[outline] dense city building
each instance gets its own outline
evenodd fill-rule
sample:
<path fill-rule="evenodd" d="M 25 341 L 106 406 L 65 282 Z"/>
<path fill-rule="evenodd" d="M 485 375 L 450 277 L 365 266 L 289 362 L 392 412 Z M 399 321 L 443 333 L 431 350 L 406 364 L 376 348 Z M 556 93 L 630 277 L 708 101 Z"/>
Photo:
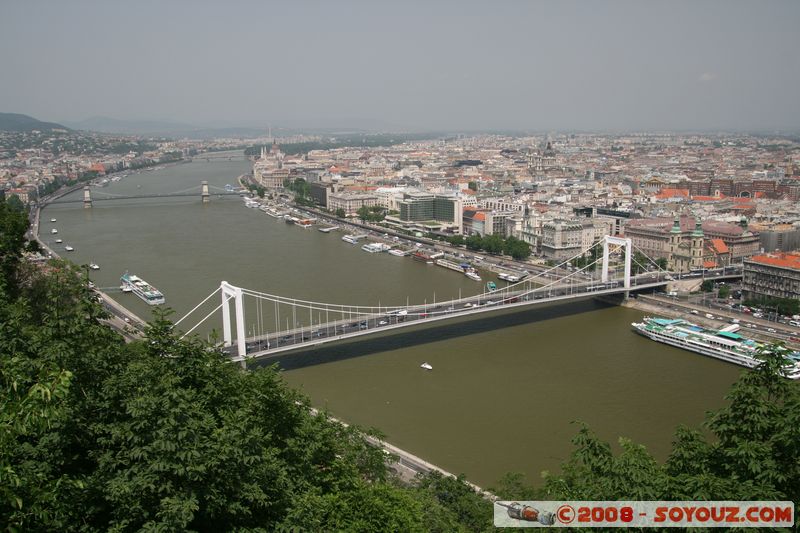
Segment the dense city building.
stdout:
<path fill-rule="evenodd" d="M 713 220 L 698 221 L 695 217 L 682 216 L 673 219 L 662 217 L 630 220 L 624 227 L 625 236 L 631 238 L 634 248 L 652 259 L 664 258 L 676 271 L 684 271 L 721 266 L 738 263 L 760 250 L 759 235 L 740 225 Z"/>
<path fill-rule="evenodd" d="M 341 209 L 350 217 L 366 205 L 388 226 L 407 232 L 442 232 L 450 234 L 514 237 L 530 244 L 534 255 L 544 259 L 570 258 L 607 235 L 631 236 L 638 250 L 654 260 L 664 258 L 675 268 L 688 270 L 739 263 L 762 250 L 790 252 L 800 247 L 800 202 L 796 201 L 800 180 L 794 160 L 800 146 L 794 139 L 717 135 L 633 134 L 627 135 L 555 134 L 535 137 L 491 135 L 410 141 L 361 148 L 347 147 L 301 151 L 291 148 L 337 141 L 332 137 L 266 137 L 248 152 L 253 157 L 251 182 L 269 196 L 292 195 L 286 185 L 305 179 L 307 200 L 333 213 Z M 241 140 L 149 140 L 131 137 L 104 137 L 56 130 L 48 133 L 0 133 L 0 190 L 26 204 L 64 184 L 85 180 L 95 184 L 123 170 L 183 159 L 212 150 L 234 147 Z M 675 217 L 679 218 L 680 235 L 677 242 L 672 230 Z M 701 220 L 702 237 L 697 236 L 696 220 Z M 120 154 L 120 145 L 131 149 Z"/>
<path fill-rule="evenodd" d="M 800 253 L 772 253 L 754 256 L 744 261 L 742 285 L 743 298 L 748 299 L 800 299 Z"/>
<path fill-rule="evenodd" d="M 349 192 L 336 192 L 328 195 L 327 201 L 328 209 L 335 213 L 340 209 L 344 210 L 345 216 L 355 216 L 360 208 L 365 207 L 372 207 L 378 205 L 378 197 L 372 194 Z"/>

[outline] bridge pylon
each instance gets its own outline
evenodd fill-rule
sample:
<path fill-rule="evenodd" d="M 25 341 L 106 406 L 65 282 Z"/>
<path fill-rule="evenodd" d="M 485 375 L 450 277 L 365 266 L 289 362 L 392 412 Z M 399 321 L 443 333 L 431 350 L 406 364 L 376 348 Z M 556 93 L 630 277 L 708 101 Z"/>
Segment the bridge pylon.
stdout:
<path fill-rule="evenodd" d="M 603 245 L 603 253 L 601 281 L 604 283 L 608 283 L 609 244 L 625 246 L 624 287 L 629 289 L 631 285 L 631 278 L 630 274 L 631 270 L 632 252 L 632 242 L 630 238 L 624 238 L 609 236 L 604 236 Z"/>
<path fill-rule="evenodd" d="M 208 183 L 209 182 L 205 180 L 201 182 L 201 194 L 202 202 L 207 204 L 210 200 L 210 196 Z"/>
<path fill-rule="evenodd" d="M 220 286 L 222 301 L 223 323 L 223 336 L 224 346 L 231 346 L 233 342 L 232 335 L 229 299 L 234 297 L 234 304 L 236 316 L 237 343 L 238 353 L 242 360 L 242 367 L 246 367 L 245 356 L 246 358 L 246 348 L 245 325 L 243 299 L 242 289 L 231 285 L 227 281 L 222 281 Z"/>
<path fill-rule="evenodd" d="M 85 209 L 92 208 L 92 199 L 91 195 L 90 188 L 87 184 L 83 189 L 83 205 Z"/>

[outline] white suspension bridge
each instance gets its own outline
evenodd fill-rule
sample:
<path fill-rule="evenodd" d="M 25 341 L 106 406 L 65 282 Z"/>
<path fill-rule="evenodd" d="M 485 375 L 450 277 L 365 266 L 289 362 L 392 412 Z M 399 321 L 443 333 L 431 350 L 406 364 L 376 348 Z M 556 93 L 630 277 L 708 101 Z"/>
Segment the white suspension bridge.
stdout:
<path fill-rule="evenodd" d="M 456 299 L 410 304 L 390 306 L 365 306 L 312 301 L 265 293 L 232 285 L 226 281 L 178 321 L 175 327 L 184 322 L 217 294 L 221 294 L 221 303 L 186 331 L 183 336 L 191 335 L 199 326 L 221 310 L 223 331 L 223 349 L 244 367 L 247 361 L 346 339 L 442 321 L 511 309 L 522 309 L 552 302 L 563 302 L 606 295 L 624 294 L 626 298 L 630 291 L 651 290 L 665 285 L 673 279 L 672 275 L 643 253 L 647 264 L 641 264 L 635 256 L 631 239 L 607 236 L 602 241 L 549 269 L 492 291 Z M 596 259 L 559 277 L 557 273 L 566 266 L 590 252 Z M 256 322 L 247 322 L 245 315 L 244 297 L 255 298 Z M 638 265 L 639 274 L 631 275 L 632 264 Z M 598 278 L 594 266 L 599 263 L 601 267 Z M 233 317 L 230 308 L 231 299 L 234 303 Z M 602 254 L 597 253 L 596 247 L 602 247 Z"/>

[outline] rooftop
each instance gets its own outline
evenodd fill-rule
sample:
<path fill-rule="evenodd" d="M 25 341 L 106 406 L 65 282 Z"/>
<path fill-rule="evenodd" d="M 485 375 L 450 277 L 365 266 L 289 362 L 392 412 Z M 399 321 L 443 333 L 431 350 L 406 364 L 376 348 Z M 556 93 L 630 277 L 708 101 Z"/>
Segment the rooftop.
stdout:
<path fill-rule="evenodd" d="M 796 270 L 800 270 L 800 251 L 794 251 L 796 252 L 782 253 L 772 253 L 754 256 L 749 261 L 765 265 L 791 269 Z"/>

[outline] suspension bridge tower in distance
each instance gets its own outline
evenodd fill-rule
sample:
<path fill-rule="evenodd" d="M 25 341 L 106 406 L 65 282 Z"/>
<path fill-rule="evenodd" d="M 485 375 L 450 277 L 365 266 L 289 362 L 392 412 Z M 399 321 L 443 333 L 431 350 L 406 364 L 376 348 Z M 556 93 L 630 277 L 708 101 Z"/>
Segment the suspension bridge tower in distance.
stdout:
<path fill-rule="evenodd" d="M 83 205 L 85 209 L 93 208 L 92 207 L 92 200 L 91 195 L 90 188 L 87 184 L 83 189 Z"/>
<path fill-rule="evenodd" d="M 210 200 L 208 181 L 203 180 L 201 183 L 201 192 L 202 202 L 207 204 Z"/>

